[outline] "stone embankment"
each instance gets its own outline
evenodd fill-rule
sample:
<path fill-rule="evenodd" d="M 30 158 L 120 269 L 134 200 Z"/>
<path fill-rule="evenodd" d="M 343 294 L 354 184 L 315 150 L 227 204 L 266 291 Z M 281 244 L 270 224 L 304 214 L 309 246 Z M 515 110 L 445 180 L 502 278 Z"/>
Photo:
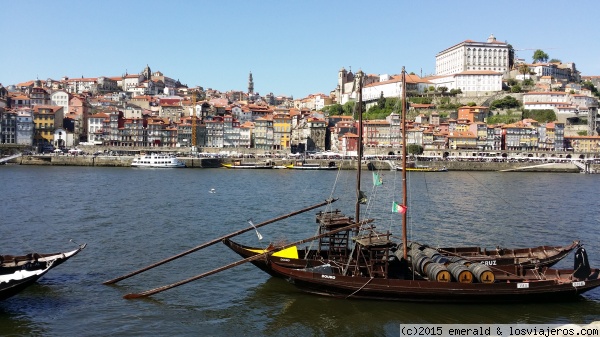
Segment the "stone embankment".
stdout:
<path fill-rule="evenodd" d="M 446 168 L 450 171 L 497 171 L 550 172 L 562 172 L 577 173 L 581 170 L 572 163 L 549 163 L 527 162 L 484 162 L 462 161 L 434 161 L 422 163 L 433 168 Z M 65 155 L 24 155 L 9 162 L 22 165 L 81 166 L 114 167 L 130 167 L 134 156 L 101 156 L 81 155 L 77 156 Z M 181 157 L 188 168 L 216 168 L 221 167 L 221 163 L 231 163 L 234 159 L 226 158 L 203 158 Z M 369 160 L 362 163 L 364 170 L 390 170 L 394 164 L 388 160 Z M 338 167 L 344 170 L 351 170 L 356 169 L 356 162 L 349 160 L 338 160 L 312 159 L 307 162 L 319 163 L 323 166 L 327 166 L 329 162 L 334 161 Z M 284 159 L 267 159 L 277 165 L 291 164 L 294 160 Z M 600 173 L 600 165 L 595 164 L 590 167 L 592 172 Z M 266 159 L 243 159 L 244 162 L 264 162 Z"/>

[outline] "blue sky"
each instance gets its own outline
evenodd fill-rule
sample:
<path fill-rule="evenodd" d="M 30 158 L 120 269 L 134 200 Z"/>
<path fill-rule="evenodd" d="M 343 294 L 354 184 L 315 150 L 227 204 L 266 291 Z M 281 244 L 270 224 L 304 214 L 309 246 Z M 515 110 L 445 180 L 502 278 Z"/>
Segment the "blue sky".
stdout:
<path fill-rule="evenodd" d="M 313 93 L 328 93 L 336 87 L 338 69 L 362 70 L 370 74 L 398 74 L 404 65 L 407 71 L 425 75 L 434 73 L 436 53 L 465 40 L 485 41 L 492 32 L 498 40 L 510 43 L 516 49 L 542 49 L 552 58 L 575 63 L 583 75 L 600 75 L 600 46 L 597 42 L 597 24 L 600 8 L 594 0 L 568 2 L 560 1 L 448 1 L 442 0 L 394 1 L 298 1 L 292 0 L 266 1 L 172 1 L 136 0 L 68 1 L 64 0 L 42 1 L 23 0 L 4 2 L 0 30 L 4 42 L 0 48 L 0 82 L 5 86 L 39 78 L 119 76 L 126 72 L 139 74 L 146 65 L 190 86 L 201 86 L 222 91 L 233 90 L 247 91 L 248 73 L 253 73 L 255 90 L 261 94 L 290 95 L 301 98 Z M 530 62 L 534 50 L 521 50 L 516 54 Z"/>

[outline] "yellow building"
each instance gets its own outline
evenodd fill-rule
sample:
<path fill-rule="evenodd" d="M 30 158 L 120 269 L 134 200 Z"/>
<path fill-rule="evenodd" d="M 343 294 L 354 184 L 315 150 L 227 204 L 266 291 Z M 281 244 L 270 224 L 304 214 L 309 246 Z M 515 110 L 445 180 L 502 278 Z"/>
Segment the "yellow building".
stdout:
<path fill-rule="evenodd" d="M 291 145 L 290 141 L 291 133 L 291 117 L 287 114 L 277 114 L 273 116 L 274 145 L 276 150 L 284 150 L 289 149 Z"/>
<path fill-rule="evenodd" d="M 448 134 L 448 144 L 450 149 L 477 149 L 477 136 L 471 132 L 467 132 L 453 131 Z"/>
<path fill-rule="evenodd" d="M 64 108 L 60 106 L 42 105 L 36 105 L 33 109 L 34 135 L 34 145 L 52 144 L 54 139 L 54 130 L 63 127 L 64 112 Z"/>
<path fill-rule="evenodd" d="M 572 148 L 574 152 L 579 153 L 600 153 L 600 136 L 565 136 L 566 149 Z"/>

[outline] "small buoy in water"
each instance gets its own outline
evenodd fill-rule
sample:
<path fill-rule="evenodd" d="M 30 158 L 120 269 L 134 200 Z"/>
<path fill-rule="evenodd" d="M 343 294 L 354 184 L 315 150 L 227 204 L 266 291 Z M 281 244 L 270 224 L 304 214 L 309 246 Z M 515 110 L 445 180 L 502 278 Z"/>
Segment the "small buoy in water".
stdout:
<path fill-rule="evenodd" d="M 216 193 L 215 189 L 214 188 L 210 188 L 212 189 L 208 192 L 211 193 Z"/>

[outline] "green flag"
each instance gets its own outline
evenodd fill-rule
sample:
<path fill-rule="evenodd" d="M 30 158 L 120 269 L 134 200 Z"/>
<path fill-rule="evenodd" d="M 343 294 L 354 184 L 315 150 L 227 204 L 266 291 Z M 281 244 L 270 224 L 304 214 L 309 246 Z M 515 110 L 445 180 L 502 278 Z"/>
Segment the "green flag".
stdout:
<path fill-rule="evenodd" d="M 382 178 L 381 177 L 378 173 L 374 172 L 373 173 L 373 182 L 374 186 L 379 186 L 383 184 Z"/>
<path fill-rule="evenodd" d="M 393 202 L 392 208 L 392 212 L 399 213 L 403 214 L 406 213 L 407 207 L 403 205 L 401 205 L 395 202 Z"/>

